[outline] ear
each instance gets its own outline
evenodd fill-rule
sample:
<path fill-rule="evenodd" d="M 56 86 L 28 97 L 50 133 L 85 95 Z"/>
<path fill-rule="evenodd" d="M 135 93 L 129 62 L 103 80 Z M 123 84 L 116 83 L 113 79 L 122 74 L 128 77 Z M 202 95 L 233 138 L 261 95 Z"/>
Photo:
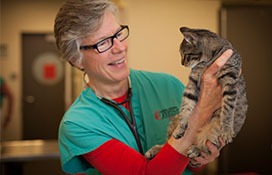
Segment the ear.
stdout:
<path fill-rule="evenodd" d="M 190 29 L 187 27 L 180 27 L 180 31 L 181 33 L 188 32 Z"/>
<path fill-rule="evenodd" d="M 195 42 L 194 43 L 195 39 L 195 35 L 192 33 L 190 28 L 185 27 L 181 27 L 180 30 L 181 33 L 183 34 L 185 41 L 189 43 L 190 44 L 194 44 Z"/>
<path fill-rule="evenodd" d="M 193 44 L 193 39 L 192 35 L 190 35 L 186 33 L 184 33 L 184 37 L 185 41 L 186 41 L 190 44 Z"/>
<path fill-rule="evenodd" d="M 70 59 L 69 63 L 74 67 L 75 67 L 81 70 L 82 71 L 84 71 L 84 69 L 82 65 L 80 60 L 78 59 L 73 58 L 71 59 Z"/>

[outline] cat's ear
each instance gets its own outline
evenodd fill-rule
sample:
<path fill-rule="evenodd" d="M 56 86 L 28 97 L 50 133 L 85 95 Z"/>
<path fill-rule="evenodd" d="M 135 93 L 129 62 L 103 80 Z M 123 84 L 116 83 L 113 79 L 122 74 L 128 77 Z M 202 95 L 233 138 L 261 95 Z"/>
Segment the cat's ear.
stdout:
<path fill-rule="evenodd" d="M 194 44 L 196 40 L 195 39 L 196 36 L 192 33 L 190 28 L 185 27 L 181 27 L 180 30 L 181 33 L 183 34 L 185 41 L 189 43 L 190 44 Z"/>
<path fill-rule="evenodd" d="M 182 33 L 190 31 L 190 28 L 186 27 L 180 27 L 180 32 Z"/>
<path fill-rule="evenodd" d="M 187 32 L 183 33 L 185 41 L 189 43 L 190 44 L 194 44 L 194 36 L 190 33 Z"/>

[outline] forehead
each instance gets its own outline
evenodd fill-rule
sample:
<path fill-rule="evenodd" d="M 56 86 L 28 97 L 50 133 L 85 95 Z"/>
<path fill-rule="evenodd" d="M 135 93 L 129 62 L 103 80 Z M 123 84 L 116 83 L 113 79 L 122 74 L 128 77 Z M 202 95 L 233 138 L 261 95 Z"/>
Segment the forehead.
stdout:
<path fill-rule="evenodd" d="M 82 39 L 82 41 L 83 45 L 86 41 L 87 43 L 85 44 L 89 44 L 91 43 L 93 44 L 103 39 L 113 35 L 114 34 L 120 29 L 120 26 L 115 16 L 110 12 L 106 12 L 104 15 L 102 23 L 100 28 L 93 34 L 88 37 Z"/>

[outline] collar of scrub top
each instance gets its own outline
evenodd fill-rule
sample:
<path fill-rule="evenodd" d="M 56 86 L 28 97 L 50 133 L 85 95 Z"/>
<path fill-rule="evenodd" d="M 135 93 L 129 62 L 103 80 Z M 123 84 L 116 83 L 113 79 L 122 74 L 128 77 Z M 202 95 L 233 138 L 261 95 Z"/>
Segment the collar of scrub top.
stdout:
<path fill-rule="evenodd" d="M 131 81 L 129 77 L 128 78 L 128 89 L 127 98 L 123 101 L 118 103 L 108 99 L 102 96 L 97 96 L 102 102 L 103 99 L 106 100 L 110 101 L 116 105 L 121 105 L 126 103 L 130 101 L 131 101 L 132 92 L 131 85 Z"/>

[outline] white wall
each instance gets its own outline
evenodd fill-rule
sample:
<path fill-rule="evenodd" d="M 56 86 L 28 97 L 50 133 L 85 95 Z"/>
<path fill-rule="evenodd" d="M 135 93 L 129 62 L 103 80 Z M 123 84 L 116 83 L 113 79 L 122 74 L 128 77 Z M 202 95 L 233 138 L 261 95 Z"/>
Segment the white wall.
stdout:
<path fill-rule="evenodd" d="M 216 0 L 124 0 L 114 0 L 120 3 L 121 9 L 121 20 L 130 26 L 131 34 L 129 38 L 129 63 L 132 68 L 161 72 L 166 72 L 176 76 L 186 84 L 189 70 L 180 66 L 180 57 L 178 52 L 178 48 L 181 41 L 182 37 L 179 31 L 180 26 L 185 26 L 209 29 L 218 32 L 218 11 L 220 6 L 220 2 Z M 8 48 L 8 57 L 0 57 L 0 62 L 1 68 L 0 73 L 7 81 L 15 95 L 15 111 L 14 109 L 11 123 L 3 133 L 6 140 L 11 140 L 21 139 L 22 124 L 21 105 L 22 92 L 21 51 L 21 34 L 24 32 L 53 32 L 54 18 L 63 0 L 1 0 L 1 43 L 7 44 Z M 81 73 L 76 73 L 76 79 L 81 80 Z"/>

